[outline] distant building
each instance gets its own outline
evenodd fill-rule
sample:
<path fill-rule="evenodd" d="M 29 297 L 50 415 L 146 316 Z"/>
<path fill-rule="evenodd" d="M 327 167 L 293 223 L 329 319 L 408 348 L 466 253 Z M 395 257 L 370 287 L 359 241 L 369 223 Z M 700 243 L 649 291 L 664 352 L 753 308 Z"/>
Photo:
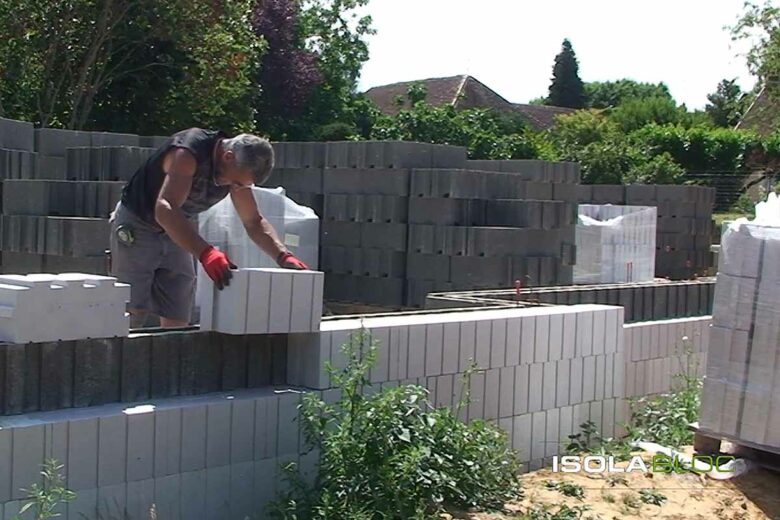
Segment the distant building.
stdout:
<path fill-rule="evenodd" d="M 780 97 L 774 92 L 771 93 L 766 87 L 763 87 L 754 101 L 746 111 L 735 128 L 741 129 L 752 130 L 765 138 L 780 128 Z"/>
<path fill-rule="evenodd" d="M 572 113 L 574 109 L 541 105 L 517 104 L 508 101 L 474 77 L 466 75 L 401 82 L 372 88 L 364 93 L 383 113 L 389 115 L 395 115 L 403 108 L 409 108 L 407 94 L 411 85 L 420 84 L 426 88 L 426 102 L 434 106 L 452 105 L 456 108 L 466 109 L 470 108 L 493 109 L 502 113 L 516 113 L 521 115 L 531 127 L 537 130 L 546 130 L 553 127 L 555 116 Z M 398 103 L 399 98 L 403 100 L 403 105 Z"/>

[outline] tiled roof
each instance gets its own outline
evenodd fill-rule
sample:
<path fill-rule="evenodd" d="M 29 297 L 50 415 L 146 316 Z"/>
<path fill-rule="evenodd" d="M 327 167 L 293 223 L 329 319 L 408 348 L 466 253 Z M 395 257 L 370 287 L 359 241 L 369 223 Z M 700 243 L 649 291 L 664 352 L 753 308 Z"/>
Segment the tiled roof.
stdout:
<path fill-rule="evenodd" d="M 399 97 L 404 99 L 404 107 L 408 107 L 407 93 L 410 87 L 415 84 L 422 84 L 426 87 L 427 93 L 426 102 L 434 106 L 443 106 L 454 103 L 457 97 L 466 76 L 455 76 L 443 78 L 435 78 L 413 81 L 409 81 L 374 87 L 366 91 L 365 95 L 385 114 L 394 115 L 398 113 L 400 109 L 396 101 Z"/>
<path fill-rule="evenodd" d="M 780 100 L 776 94 L 763 87 L 759 94 L 745 113 L 740 121 L 737 125 L 737 129 L 743 129 L 752 130 L 762 136 L 768 136 L 780 127 Z"/>
<path fill-rule="evenodd" d="M 574 113 L 576 109 L 561 107 L 543 105 L 513 104 L 513 106 L 528 122 L 532 126 L 537 130 L 546 130 L 550 129 L 554 126 L 556 116 Z"/>
<path fill-rule="evenodd" d="M 555 116 L 570 113 L 575 110 L 567 108 L 538 105 L 515 104 L 511 103 L 481 82 L 467 75 L 402 82 L 374 87 L 366 91 L 366 96 L 385 114 L 396 115 L 402 107 L 408 108 L 407 92 L 413 84 L 422 84 L 427 89 L 426 102 L 434 106 L 452 105 L 458 108 L 489 108 L 505 113 L 518 112 L 536 130 L 545 130 L 553 127 Z M 396 101 L 401 97 L 405 103 L 400 106 Z"/>

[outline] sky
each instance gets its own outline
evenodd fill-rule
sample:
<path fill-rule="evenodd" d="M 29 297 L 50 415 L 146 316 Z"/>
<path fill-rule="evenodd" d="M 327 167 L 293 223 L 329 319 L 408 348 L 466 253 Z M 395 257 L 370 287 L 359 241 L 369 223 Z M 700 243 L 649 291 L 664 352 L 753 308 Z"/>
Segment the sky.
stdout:
<path fill-rule="evenodd" d="M 725 26 L 734 24 L 743 9 L 744 0 L 584 0 L 370 0 L 367 9 L 377 33 L 369 38 L 370 59 L 363 67 L 359 86 L 361 91 L 375 86 L 402 81 L 467 74 L 476 78 L 511 102 L 522 103 L 547 94 L 554 60 L 565 37 L 571 41 L 579 62 L 582 81 L 601 81 L 628 78 L 645 82 L 665 82 L 678 103 L 685 103 L 689 109 L 705 108 L 707 97 L 721 80 L 736 78 L 743 89 L 753 88 L 754 80 L 747 70 L 744 57 L 745 45 L 735 46 Z"/>

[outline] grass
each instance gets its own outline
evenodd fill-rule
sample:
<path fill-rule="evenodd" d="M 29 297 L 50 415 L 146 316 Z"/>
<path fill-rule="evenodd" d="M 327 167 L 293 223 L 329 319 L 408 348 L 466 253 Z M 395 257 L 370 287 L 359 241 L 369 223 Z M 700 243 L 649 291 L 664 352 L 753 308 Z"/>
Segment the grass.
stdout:
<path fill-rule="evenodd" d="M 713 219 L 715 223 L 716 228 L 719 229 L 724 221 L 729 220 L 735 220 L 739 218 L 746 217 L 751 217 L 753 216 L 743 212 L 724 212 L 722 213 L 717 213 L 713 214 Z"/>
<path fill-rule="evenodd" d="M 549 489 L 555 489 L 564 495 L 582 500 L 584 497 L 584 491 L 582 487 L 572 482 L 549 480 L 545 482 L 545 486 Z"/>
<path fill-rule="evenodd" d="M 639 492 L 640 498 L 643 503 L 652 505 L 661 506 L 667 499 L 667 497 L 654 489 L 641 489 Z"/>

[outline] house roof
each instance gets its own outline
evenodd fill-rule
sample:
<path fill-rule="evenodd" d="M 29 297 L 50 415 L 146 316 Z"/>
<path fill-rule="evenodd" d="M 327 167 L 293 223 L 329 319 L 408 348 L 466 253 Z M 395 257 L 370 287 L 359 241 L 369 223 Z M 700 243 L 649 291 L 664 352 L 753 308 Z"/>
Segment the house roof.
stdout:
<path fill-rule="evenodd" d="M 780 99 L 775 93 L 770 91 L 763 87 L 758 95 L 735 128 L 741 129 L 752 130 L 764 137 L 769 135 L 780 127 Z"/>
<path fill-rule="evenodd" d="M 374 87 L 365 92 L 366 96 L 373 101 L 384 114 L 396 115 L 402 107 L 409 108 L 409 103 L 405 96 L 412 85 L 421 84 L 427 89 L 426 102 L 434 106 L 452 105 L 461 108 L 494 108 L 500 110 L 506 110 L 511 109 L 511 103 L 471 76 L 465 75 L 402 82 Z M 404 99 L 404 103 L 400 108 L 396 100 L 400 97 Z"/>
<path fill-rule="evenodd" d="M 457 108 L 489 108 L 504 113 L 519 113 L 532 126 L 539 131 L 551 128 L 557 115 L 571 113 L 573 109 L 540 105 L 513 104 L 472 76 L 466 75 L 408 81 L 374 87 L 366 91 L 365 95 L 377 106 L 382 113 L 395 116 L 402 108 L 409 108 L 407 96 L 408 90 L 412 85 L 421 84 L 427 89 L 426 102 L 434 106 L 442 106 L 451 105 Z M 396 103 L 399 98 L 404 100 L 403 106 Z"/>
<path fill-rule="evenodd" d="M 552 128 L 555 124 L 555 118 L 560 115 L 570 114 L 576 111 L 576 109 L 562 107 L 543 105 L 517 104 L 512 105 L 536 130 L 547 130 Z"/>

